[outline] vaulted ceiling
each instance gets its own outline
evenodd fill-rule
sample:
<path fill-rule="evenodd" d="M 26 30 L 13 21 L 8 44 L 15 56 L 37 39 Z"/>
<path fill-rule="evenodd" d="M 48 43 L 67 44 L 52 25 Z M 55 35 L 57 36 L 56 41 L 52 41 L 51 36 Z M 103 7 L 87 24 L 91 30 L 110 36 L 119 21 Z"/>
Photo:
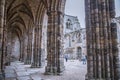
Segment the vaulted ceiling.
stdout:
<path fill-rule="evenodd" d="M 6 17 L 6 24 L 9 32 L 10 31 L 15 32 L 15 34 L 19 34 L 17 35 L 22 36 L 30 27 L 34 27 L 35 22 L 40 21 L 39 18 L 41 18 L 41 15 L 43 15 L 45 11 L 45 8 L 43 4 L 42 0 L 6 0 L 6 15 L 5 13 Z M 30 23 L 34 23 L 32 24 L 30 26 Z"/>
<path fill-rule="evenodd" d="M 5 14 L 6 12 L 5 16 L 6 14 L 6 25 L 8 29 L 8 31 L 19 35 L 17 36 L 19 37 L 23 35 L 24 35 L 24 33 L 28 31 L 28 29 L 36 26 L 36 24 L 42 24 L 42 23 L 46 9 L 48 11 L 54 10 L 52 11 L 60 10 L 58 11 L 62 11 L 64 7 L 64 4 L 63 4 L 65 0 L 6 0 L 6 9 Z"/>

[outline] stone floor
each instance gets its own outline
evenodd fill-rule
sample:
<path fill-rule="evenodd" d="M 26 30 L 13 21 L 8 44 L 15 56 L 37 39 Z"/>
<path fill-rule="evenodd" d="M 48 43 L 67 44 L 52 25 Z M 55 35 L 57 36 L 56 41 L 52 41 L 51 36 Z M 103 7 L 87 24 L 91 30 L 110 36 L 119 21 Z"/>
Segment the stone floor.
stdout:
<path fill-rule="evenodd" d="M 18 61 L 14 62 L 11 63 L 11 66 L 6 66 L 6 68 L 5 72 L 6 78 L 5 80 L 85 80 L 85 75 L 87 71 L 87 67 L 85 63 L 83 66 L 82 62 L 81 62 L 77 60 L 70 60 L 67 62 L 65 62 L 65 70 L 62 75 L 56 76 L 58 75 L 54 76 L 56 75 L 44 75 L 45 69 L 45 67 L 41 68 L 30 68 L 30 65 L 24 65 L 24 63 Z"/>

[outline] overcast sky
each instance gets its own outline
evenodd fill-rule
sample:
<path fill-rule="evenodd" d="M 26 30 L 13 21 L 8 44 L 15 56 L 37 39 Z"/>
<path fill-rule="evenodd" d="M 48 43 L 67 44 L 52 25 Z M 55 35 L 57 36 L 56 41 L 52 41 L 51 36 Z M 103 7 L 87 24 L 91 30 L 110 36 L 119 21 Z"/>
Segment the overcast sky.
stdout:
<path fill-rule="evenodd" d="M 84 29 L 85 25 L 85 16 L 84 3 L 85 0 L 66 0 L 65 14 L 72 15 L 73 16 L 77 16 L 81 25 L 81 27 L 83 27 Z M 115 0 L 116 6 L 116 16 L 120 16 L 120 0 Z"/>

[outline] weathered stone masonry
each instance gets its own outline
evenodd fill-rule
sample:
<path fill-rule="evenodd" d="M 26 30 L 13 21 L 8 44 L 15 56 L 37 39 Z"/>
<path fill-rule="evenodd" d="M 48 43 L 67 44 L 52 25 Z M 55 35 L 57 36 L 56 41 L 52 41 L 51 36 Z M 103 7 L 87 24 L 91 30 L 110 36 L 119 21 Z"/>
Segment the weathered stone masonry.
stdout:
<path fill-rule="evenodd" d="M 110 80 L 118 80 L 120 79 L 118 75 L 119 75 L 119 69 L 118 71 L 119 66 L 118 59 L 117 39 L 117 34 L 115 23 L 111 23 L 112 18 L 116 17 L 115 16 L 114 0 L 87 0 L 85 1 L 86 11 L 86 20 L 87 38 L 87 46 L 88 64 L 88 71 L 87 75 L 88 79 L 93 80 L 94 78 L 94 80 L 98 79 L 103 80 L 107 79 Z"/>
<path fill-rule="evenodd" d="M 47 51 L 48 49 L 47 54 L 47 59 L 48 61 L 46 69 L 46 73 L 50 74 L 54 73 L 52 74 L 58 74 L 60 73 L 64 70 L 63 59 L 64 61 L 63 57 L 63 53 L 61 53 L 60 49 L 61 51 L 61 36 L 62 36 L 60 32 L 62 31 L 60 31 L 61 29 L 59 28 L 62 28 L 61 20 L 60 20 L 63 15 L 62 16 L 61 12 L 57 11 L 51 11 L 49 12 L 48 13 L 48 22 L 47 37 Z"/>
<path fill-rule="evenodd" d="M 4 54 L 4 46 L 3 46 L 5 42 L 4 41 L 4 34 L 3 36 L 4 30 L 4 25 L 5 13 L 4 14 L 5 10 L 5 0 L 0 0 L 0 79 L 3 75 L 4 71 L 4 60 L 5 58 L 3 52 Z"/>
<path fill-rule="evenodd" d="M 18 59 L 22 61 L 26 64 L 31 64 L 31 67 L 35 67 L 34 68 L 43 66 L 42 65 L 42 56 L 41 47 L 42 38 L 42 34 L 43 20 L 43 14 L 44 16 L 46 10 L 48 16 L 47 37 L 47 65 L 45 71 L 46 74 L 59 74 L 64 71 L 63 52 L 62 46 L 63 26 L 63 20 L 64 16 L 65 2 L 67 0 L 0 0 L 0 74 L 1 76 L 3 72 L 4 74 L 5 58 L 5 54 L 11 53 L 7 51 L 7 38 L 8 39 L 11 39 L 11 42 L 8 40 L 11 44 L 9 46 L 15 47 L 16 46 L 12 46 L 12 41 L 16 40 L 14 38 L 10 38 L 9 33 L 10 33 L 19 39 L 20 45 L 20 59 Z M 116 32 L 117 32 L 116 24 L 111 22 L 112 18 L 116 17 L 115 16 L 115 13 L 114 0 L 85 0 L 86 23 L 87 41 L 87 48 L 88 64 L 87 68 L 88 72 L 86 76 L 89 80 L 118 80 L 120 79 L 119 75 L 120 75 L 119 69 L 120 69 L 118 54 L 117 43 L 117 36 Z"/>

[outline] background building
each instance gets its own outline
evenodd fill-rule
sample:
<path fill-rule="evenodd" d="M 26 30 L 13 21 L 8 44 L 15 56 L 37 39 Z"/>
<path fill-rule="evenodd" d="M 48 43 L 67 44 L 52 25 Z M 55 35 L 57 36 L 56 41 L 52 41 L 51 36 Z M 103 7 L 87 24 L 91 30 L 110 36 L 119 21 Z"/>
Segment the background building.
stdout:
<path fill-rule="evenodd" d="M 115 16 L 114 21 L 117 25 L 117 37 L 118 43 L 117 46 L 118 44 L 119 56 L 119 60 L 120 58 L 120 16 L 118 17 L 116 17 Z"/>
<path fill-rule="evenodd" d="M 64 17 L 64 54 L 67 54 L 69 58 L 70 59 L 74 59 L 81 58 L 81 57 L 84 53 L 86 56 L 86 35 L 85 37 L 86 33 L 86 29 L 85 28 L 81 28 L 78 18 L 76 16 L 66 15 Z"/>

